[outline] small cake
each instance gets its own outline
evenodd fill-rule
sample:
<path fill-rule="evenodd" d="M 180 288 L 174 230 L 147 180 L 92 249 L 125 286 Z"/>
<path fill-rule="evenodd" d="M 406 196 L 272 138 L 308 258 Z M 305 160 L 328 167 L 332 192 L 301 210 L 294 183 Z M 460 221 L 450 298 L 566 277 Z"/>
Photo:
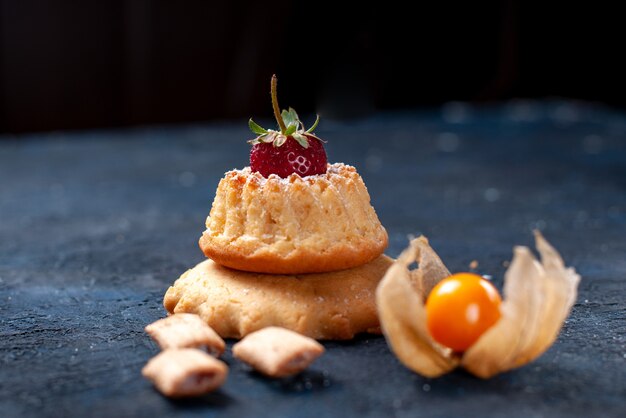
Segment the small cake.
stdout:
<path fill-rule="evenodd" d="M 366 186 L 354 167 L 341 163 L 329 164 L 322 140 L 313 133 L 319 121 L 319 116 L 310 128 L 306 129 L 293 108 L 280 111 L 277 99 L 275 75 L 271 85 L 272 105 L 279 130 L 265 129 L 249 119 L 249 127 L 257 136 L 251 140 L 250 167 L 227 172 L 219 184 L 199 245 L 208 258 L 183 274 L 167 291 L 164 298 L 164 305 L 169 314 L 188 313 L 196 314 L 223 338 L 242 338 L 253 332 L 266 327 L 282 327 L 316 339 L 342 340 L 349 339 L 360 333 L 375 333 L 380 331 L 374 296 L 375 288 L 393 261 L 383 253 L 388 243 L 388 237 L 371 204 Z"/>
<path fill-rule="evenodd" d="M 387 234 L 370 203 L 370 199 L 366 186 L 354 167 L 338 163 L 327 166 L 326 173 L 302 177 L 295 173 L 284 179 L 273 174 L 266 178 L 249 168 L 228 172 L 219 184 L 210 214 L 206 222 L 206 229 L 200 240 L 200 246 L 205 255 L 221 265 L 241 270 L 267 273 L 286 274 L 334 271 L 359 266 L 372 260 L 382 254 L 388 243 Z"/>

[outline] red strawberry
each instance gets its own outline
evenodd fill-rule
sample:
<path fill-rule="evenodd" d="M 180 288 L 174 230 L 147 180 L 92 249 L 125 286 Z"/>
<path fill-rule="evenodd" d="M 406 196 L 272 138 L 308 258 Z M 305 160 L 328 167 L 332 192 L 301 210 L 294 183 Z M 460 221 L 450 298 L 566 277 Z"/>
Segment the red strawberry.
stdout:
<path fill-rule="evenodd" d="M 319 122 L 319 115 L 312 127 L 306 131 L 294 108 L 280 112 L 276 94 L 277 80 L 275 74 L 272 78 L 271 91 L 274 114 L 281 131 L 268 130 L 261 127 L 250 119 L 249 124 L 250 129 L 259 136 L 248 142 L 253 144 L 250 154 L 250 167 L 253 172 L 258 172 L 265 177 L 274 174 L 284 178 L 294 173 L 303 176 L 322 174 L 327 171 L 327 157 L 323 145 L 323 141 L 312 133 Z"/>
<path fill-rule="evenodd" d="M 250 167 L 253 172 L 258 172 L 266 178 L 271 174 L 276 174 L 284 179 L 294 172 L 302 177 L 311 175 L 324 174 L 327 169 L 327 156 L 321 141 L 312 137 L 305 136 L 307 137 L 308 147 L 304 148 L 290 135 L 282 146 L 275 146 L 271 143 L 258 143 L 253 146 L 250 153 Z"/>

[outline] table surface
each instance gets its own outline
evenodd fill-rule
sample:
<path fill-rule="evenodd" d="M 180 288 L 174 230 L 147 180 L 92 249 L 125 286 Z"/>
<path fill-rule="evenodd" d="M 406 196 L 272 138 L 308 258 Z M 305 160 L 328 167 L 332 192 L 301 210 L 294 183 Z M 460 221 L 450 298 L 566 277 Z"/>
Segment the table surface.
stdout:
<path fill-rule="evenodd" d="M 329 159 L 355 165 L 364 178 L 377 211 L 391 238 L 387 253 L 395 257 L 406 245 L 408 235 L 426 234 L 451 271 L 467 270 L 471 260 L 479 260 L 479 272 L 491 275 L 499 287 L 514 245 L 532 245 L 532 229 L 539 228 L 581 275 L 578 300 L 555 345 L 534 363 L 483 382 L 459 370 L 438 379 L 426 379 L 405 369 L 390 352 L 382 336 L 363 336 L 351 342 L 324 342 L 327 352 L 307 372 L 287 380 L 269 380 L 250 372 L 228 353 L 223 357 L 230 367 L 228 382 L 218 392 L 196 400 L 171 401 L 160 396 L 139 373 L 144 363 L 159 350 L 143 331 L 145 325 L 165 315 L 161 302 L 165 290 L 182 272 L 204 259 L 197 245 L 218 181 L 226 170 L 247 165 L 249 133 L 244 123 L 142 128 L 116 131 L 41 134 L 0 140 L 0 404 L 1 416 L 117 416 L 288 416 L 431 417 L 482 416 L 533 417 L 576 416 L 624 416 L 626 405 L 625 279 L 626 270 L 626 115 L 618 111 L 579 102 L 519 102 L 479 108 L 453 102 L 440 110 L 390 113 L 347 124 L 322 120 L 318 133 L 327 140 Z"/>

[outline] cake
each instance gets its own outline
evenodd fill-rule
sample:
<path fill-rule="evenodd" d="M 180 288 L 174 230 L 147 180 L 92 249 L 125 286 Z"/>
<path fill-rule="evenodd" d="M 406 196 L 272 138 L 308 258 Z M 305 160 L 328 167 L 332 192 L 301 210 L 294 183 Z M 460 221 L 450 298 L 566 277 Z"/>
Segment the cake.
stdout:
<path fill-rule="evenodd" d="M 219 184 L 210 214 L 206 221 L 206 229 L 200 240 L 200 246 L 205 255 L 221 265 L 245 271 L 280 274 L 297 274 L 335 271 L 365 264 L 382 254 L 387 245 L 387 234 L 370 203 L 370 199 L 366 186 L 354 167 L 339 163 L 329 165 L 325 174 L 302 177 L 295 173 L 284 179 L 272 174 L 268 179 L 248 168 L 228 172 Z"/>
<path fill-rule="evenodd" d="M 196 313 L 223 338 L 241 338 L 264 327 L 278 326 L 318 339 L 350 339 L 360 332 L 380 332 L 375 301 L 375 288 L 393 261 L 383 254 L 388 242 L 387 234 L 370 202 L 370 197 L 364 182 L 354 167 L 342 163 L 328 164 L 323 141 L 313 133 L 319 119 L 307 130 L 293 109 L 279 111 L 276 92 L 276 78 L 272 77 L 272 103 L 279 130 L 265 129 L 250 120 L 249 127 L 257 136 L 251 140 L 250 167 L 227 172 L 219 183 L 199 246 L 208 258 L 183 274 L 165 293 L 164 305 L 169 313 Z"/>

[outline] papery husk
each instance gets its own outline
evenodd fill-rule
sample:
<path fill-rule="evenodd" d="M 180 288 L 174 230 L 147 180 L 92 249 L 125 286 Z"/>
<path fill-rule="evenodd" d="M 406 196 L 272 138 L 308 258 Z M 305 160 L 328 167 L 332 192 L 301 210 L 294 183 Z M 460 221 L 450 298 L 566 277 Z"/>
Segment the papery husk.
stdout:
<path fill-rule="evenodd" d="M 426 326 L 426 314 L 423 295 L 427 295 L 437 282 L 451 274 L 429 245 L 426 237 L 419 237 L 411 242 L 410 246 L 403 252 L 389 269 L 377 289 L 376 295 L 377 307 L 382 330 L 392 350 L 404 365 L 415 372 L 428 377 L 437 377 L 457 367 L 459 360 L 453 354 L 451 350 L 443 347 L 432 340 Z M 416 260 L 419 264 L 419 269 L 410 271 L 408 267 Z"/>
<path fill-rule="evenodd" d="M 390 268 L 377 289 L 377 301 L 382 329 L 392 350 L 407 367 L 427 377 L 435 377 L 445 373 L 459 365 L 478 377 L 488 378 L 498 373 L 524 365 L 540 356 L 553 344 L 576 299 L 578 285 L 580 277 L 573 268 L 566 268 L 558 252 L 536 231 L 536 246 L 541 256 L 541 262 L 537 261 L 527 247 L 515 247 L 513 260 L 505 275 L 504 300 L 501 306 L 501 318 L 488 330 L 460 357 L 433 341 L 426 328 L 425 298 L 435 284 L 450 274 L 424 236 L 412 241 L 410 246 Z M 418 269 L 409 272 L 408 267 L 414 261 L 418 261 Z"/>
<path fill-rule="evenodd" d="M 578 285 L 580 277 L 573 268 L 566 268 L 560 255 L 545 239 L 537 230 L 535 236 L 537 249 L 541 256 L 541 263 L 536 260 L 527 247 L 516 247 L 513 260 L 505 276 L 504 299 L 501 310 L 501 319 L 464 353 L 461 366 L 479 377 L 487 378 L 501 372 L 522 366 L 534 360 L 546 351 L 555 341 L 576 299 Z"/>

